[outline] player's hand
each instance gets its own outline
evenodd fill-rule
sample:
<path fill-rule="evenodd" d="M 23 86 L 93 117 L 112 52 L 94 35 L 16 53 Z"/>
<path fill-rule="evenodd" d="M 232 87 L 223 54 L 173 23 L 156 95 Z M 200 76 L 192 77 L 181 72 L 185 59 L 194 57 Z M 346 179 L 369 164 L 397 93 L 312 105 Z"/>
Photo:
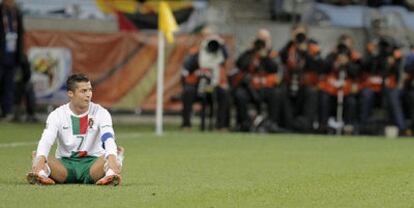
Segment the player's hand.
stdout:
<path fill-rule="evenodd" d="M 116 156 L 114 155 L 109 155 L 108 158 L 108 167 L 114 171 L 115 173 L 120 174 L 120 168 L 117 162 Z"/>
<path fill-rule="evenodd" d="M 267 57 L 268 53 L 268 50 L 265 48 L 264 48 L 259 51 L 259 55 L 262 59 L 263 58 Z"/>
<path fill-rule="evenodd" d="M 37 173 L 41 170 L 45 170 L 46 168 L 46 160 L 45 156 L 39 156 L 35 158 L 34 159 L 34 160 L 32 168 L 32 172 Z"/>
<path fill-rule="evenodd" d="M 346 65 L 349 61 L 349 57 L 346 55 L 340 54 L 339 56 L 338 54 L 338 58 L 337 61 L 338 59 L 338 64 L 342 65 Z"/>
<path fill-rule="evenodd" d="M 301 51 L 306 51 L 308 49 L 308 45 L 306 43 L 302 43 L 298 45 L 298 49 Z"/>
<path fill-rule="evenodd" d="M 396 62 L 394 58 L 395 57 L 389 56 L 387 59 L 388 64 L 392 66 L 392 64 L 393 66 L 395 62 Z"/>
<path fill-rule="evenodd" d="M 353 83 L 351 87 L 351 92 L 355 94 L 358 93 L 359 89 L 358 84 L 354 83 Z"/>

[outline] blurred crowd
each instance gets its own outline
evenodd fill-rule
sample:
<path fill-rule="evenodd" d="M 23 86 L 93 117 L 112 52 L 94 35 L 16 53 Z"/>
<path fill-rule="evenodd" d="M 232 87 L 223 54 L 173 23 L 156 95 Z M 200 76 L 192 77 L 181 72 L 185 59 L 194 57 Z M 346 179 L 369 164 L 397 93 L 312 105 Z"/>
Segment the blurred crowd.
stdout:
<path fill-rule="evenodd" d="M 318 0 L 314 1 L 310 0 L 294 0 L 290 1 L 280 0 L 270 0 L 269 5 L 270 19 L 275 21 L 288 22 L 297 22 L 301 20 L 303 13 L 305 13 L 307 7 L 311 4 L 315 2 L 319 4 L 333 5 L 338 6 L 347 6 L 351 5 L 358 6 L 366 6 L 370 8 L 377 8 L 385 6 L 395 6 L 405 8 L 409 11 L 414 11 L 414 2 L 409 0 Z"/>
<path fill-rule="evenodd" d="M 197 49 L 192 50 L 185 60 L 182 70 L 182 100 L 183 104 L 182 119 L 182 129 L 192 129 L 191 119 L 194 103 L 200 103 L 201 128 L 247 132 L 289 132 L 355 134 L 382 134 L 386 126 L 394 127 L 400 135 L 411 136 L 414 128 L 414 107 L 414 48 L 407 54 L 403 54 L 402 49 L 391 36 L 381 36 L 368 42 L 364 51 L 356 51 L 353 46 L 353 37 L 348 34 L 342 34 L 337 39 L 336 45 L 326 56 L 322 57 L 318 41 L 308 36 L 307 26 L 299 24 L 292 27 L 289 41 L 279 50 L 272 49 L 272 36 L 267 29 L 259 29 L 250 47 L 238 56 L 233 70 L 226 72 L 225 67 L 229 61 L 225 43 L 220 37 L 208 30 L 203 33 L 203 38 Z"/>
<path fill-rule="evenodd" d="M 317 2 L 331 4 L 342 6 L 351 5 L 366 5 L 370 7 L 378 7 L 388 5 L 398 6 L 402 6 L 412 10 L 413 2 L 409 0 L 317 0 Z"/>

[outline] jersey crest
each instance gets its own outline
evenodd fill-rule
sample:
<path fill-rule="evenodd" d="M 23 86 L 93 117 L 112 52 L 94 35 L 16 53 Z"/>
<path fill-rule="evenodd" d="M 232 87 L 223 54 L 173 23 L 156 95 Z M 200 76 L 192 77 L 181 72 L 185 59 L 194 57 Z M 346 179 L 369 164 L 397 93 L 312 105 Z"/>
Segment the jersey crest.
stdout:
<path fill-rule="evenodd" d="M 91 128 L 93 127 L 94 122 L 93 118 L 89 118 L 88 123 L 88 127 Z"/>

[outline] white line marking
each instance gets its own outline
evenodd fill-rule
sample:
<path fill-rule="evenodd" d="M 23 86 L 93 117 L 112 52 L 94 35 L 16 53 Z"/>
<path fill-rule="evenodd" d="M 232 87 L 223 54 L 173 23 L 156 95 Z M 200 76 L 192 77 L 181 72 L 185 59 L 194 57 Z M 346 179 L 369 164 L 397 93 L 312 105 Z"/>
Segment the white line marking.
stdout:
<path fill-rule="evenodd" d="M 38 143 L 38 141 L 34 141 L 36 142 L 20 142 L 4 143 L 0 143 L 0 148 L 9 148 L 25 146 L 29 146 L 34 145 Z M 118 137 L 123 139 L 127 139 L 141 137 L 142 135 L 142 133 L 137 133 L 131 132 L 133 133 L 125 133 L 115 134 L 117 138 Z"/>
<path fill-rule="evenodd" d="M 25 146 L 29 146 L 37 144 L 37 142 L 15 142 L 11 143 L 8 143 L 0 144 L 0 148 L 5 148 L 16 147 Z"/>

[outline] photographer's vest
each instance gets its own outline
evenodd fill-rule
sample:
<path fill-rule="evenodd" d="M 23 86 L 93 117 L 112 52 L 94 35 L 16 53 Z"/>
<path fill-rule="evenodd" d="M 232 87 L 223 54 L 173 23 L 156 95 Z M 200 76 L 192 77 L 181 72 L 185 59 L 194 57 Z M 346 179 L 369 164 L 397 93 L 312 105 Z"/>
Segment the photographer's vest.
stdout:
<path fill-rule="evenodd" d="M 261 61 L 259 56 L 254 56 L 256 57 L 253 57 L 246 69 L 239 69 L 237 73 L 235 74 L 233 79 L 232 82 L 232 86 L 234 87 L 238 87 L 241 81 L 247 74 L 251 76 L 250 85 L 255 89 L 270 88 L 275 87 L 278 85 L 279 79 L 277 73 L 272 72 L 268 72 L 268 70 L 266 69 L 259 69 L 260 64 L 261 66 Z M 268 55 L 267 53 L 267 58 L 272 59 L 276 58 L 278 56 L 277 52 L 273 50 L 269 50 Z"/>
<path fill-rule="evenodd" d="M 362 82 L 361 83 L 361 87 L 370 89 L 375 92 L 379 92 L 385 87 L 392 89 L 396 88 L 398 84 L 397 75 L 399 73 L 398 70 L 388 71 L 383 72 L 381 68 L 382 66 L 376 66 L 376 68 L 372 71 L 367 72 L 363 74 Z M 402 55 L 400 50 L 395 50 L 392 55 L 395 60 L 396 65 L 399 60 L 401 60 Z M 377 56 L 374 58 L 377 63 L 382 62 L 384 62 L 383 58 Z M 391 66 L 392 68 L 396 66 Z"/>
<path fill-rule="evenodd" d="M 310 70 L 306 68 L 306 57 L 305 57 L 299 53 L 295 44 L 293 44 L 289 47 L 288 52 L 287 61 L 286 65 L 288 74 L 286 72 L 285 79 L 289 86 L 290 90 L 294 91 L 298 90 L 300 86 L 317 86 L 319 79 L 317 71 Z M 319 45 L 312 43 L 308 43 L 308 47 L 306 53 L 312 56 L 317 55 L 320 51 Z"/>
<path fill-rule="evenodd" d="M 344 80 L 343 80 L 343 86 L 339 83 L 342 82 L 339 77 L 339 69 L 335 68 L 333 68 L 329 73 L 321 77 L 321 79 L 318 85 L 321 91 L 322 91 L 332 96 L 337 96 L 339 91 L 339 90 L 343 90 L 344 95 L 346 96 L 350 94 L 352 90 L 353 87 L 357 87 L 356 88 L 359 92 L 360 88 L 359 80 L 349 78 L 347 71 L 345 74 L 346 75 Z M 352 51 L 350 56 L 350 60 L 351 62 L 355 62 L 359 61 L 361 56 L 358 52 L 354 51 Z"/>

